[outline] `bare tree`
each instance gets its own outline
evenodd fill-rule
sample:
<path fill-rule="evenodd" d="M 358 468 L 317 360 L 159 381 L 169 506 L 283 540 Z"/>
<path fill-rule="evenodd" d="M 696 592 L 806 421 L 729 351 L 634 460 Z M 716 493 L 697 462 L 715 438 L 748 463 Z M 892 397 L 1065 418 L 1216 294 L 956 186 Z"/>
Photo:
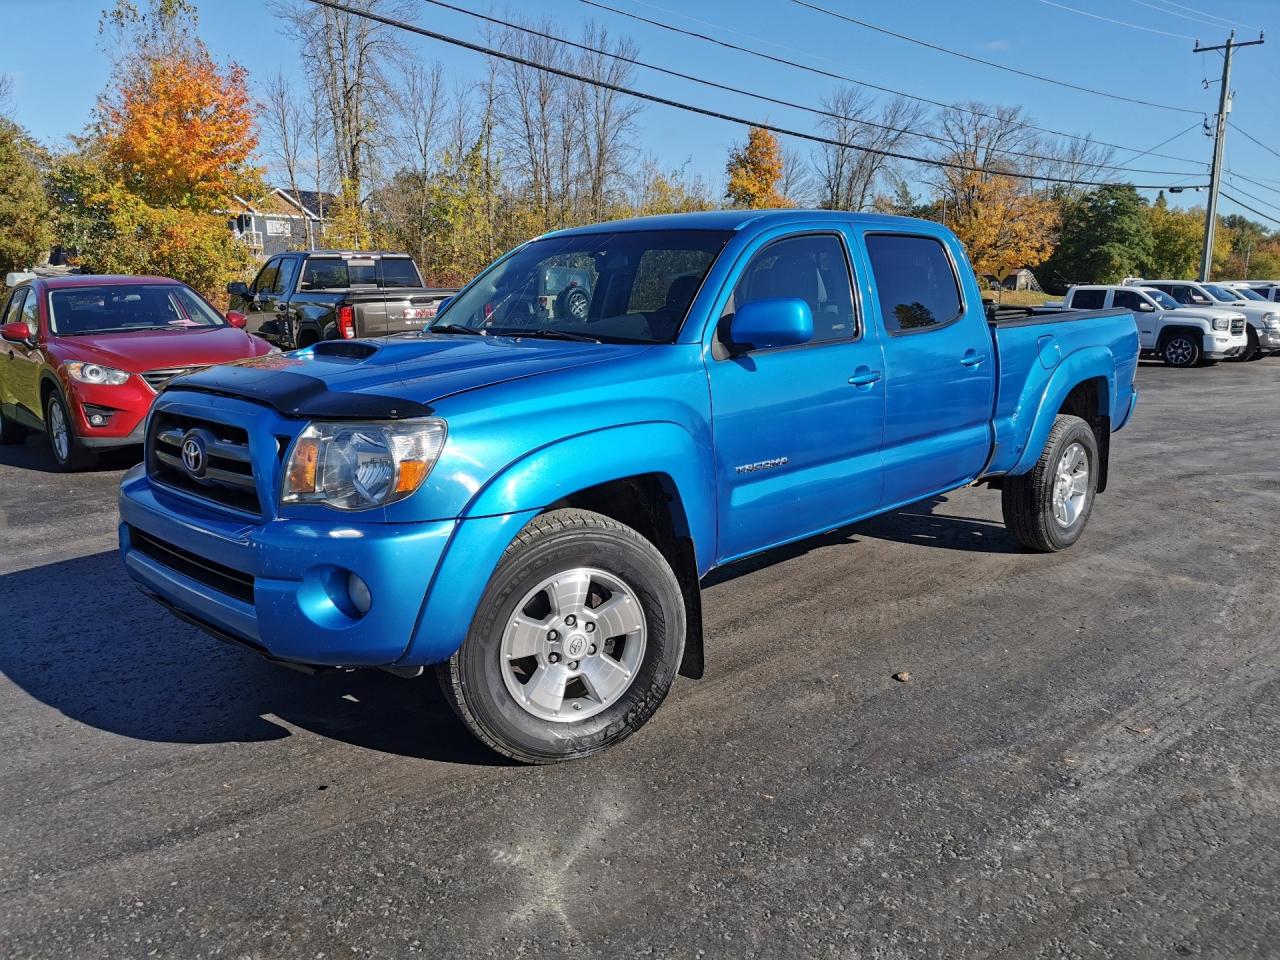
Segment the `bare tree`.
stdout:
<path fill-rule="evenodd" d="M 10 101 L 12 90 L 12 78 L 6 74 L 0 74 L 0 116 L 5 116 L 10 108 Z"/>
<path fill-rule="evenodd" d="M 593 220 L 605 219 L 616 185 L 635 156 L 634 137 L 635 120 L 641 109 L 639 102 L 612 89 L 584 84 L 574 84 L 579 87 L 577 132 L 585 185 L 586 216 Z M 578 59 L 578 72 L 592 79 L 627 89 L 632 84 L 635 72 L 633 64 L 626 61 L 635 59 L 639 50 L 631 39 L 624 38 L 612 44 L 605 28 L 589 22 L 583 30 L 583 45 L 603 52 L 583 52 Z"/>
<path fill-rule="evenodd" d="M 290 192 L 295 201 L 301 203 L 300 192 L 302 153 L 308 134 L 308 120 L 306 108 L 297 98 L 294 90 L 281 72 L 266 85 L 259 106 L 259 118 L 266 136 L 268 155 L 286 175 Z M 306 237 L 307 248 L 315 248 L 311 220 L 306 219 Z"/>
<path fill-rule="evenodd" d="M 344 193 L 355 203 L 364 201 L 378 166 L 375 154 L 381 143 L 386 110 L 389 99 L 389 67 L 401 50 L 391 29 L 382 23 L 334 9 L 294 0 L 276 0 L 272 8 L 287 23 L 287 28 L 300 45 L 310 81 L 319 91 L 329 126 L 329 139 L 337 175 Z M 350 0 L 350 5 L 360 10 L 394 16 L 403 12 L 399 0 Z"/>
<path fill-rule="evenodd" d="M 782 173 L 778 183 L 778 191 L 787 201 L 789 205 L 797 207 L 807 207 L 813 204 L 815 188 L 811 162 L 795 148 L 787 148 L 782 151 Z"/>
<path fill-rule="evenodd" d="M 861 145 L 875 150 L 901 152 L 911 145 L 915 131 L 924 132 L 925 110 L 920 103 L 897 96 L 877 108 L 874 102 L 854 87 L 844 87 L 825 99 L 822 106 L 829 115 L 823 122 L 826 135 L 842 145 L 824 145 L 818 152 L 815 163 L 820 205 L 824 208 L 857 211 L 870 208 L 882 186 L 896 187 L 901 182 L 900 163 L 889 156 L 856 148 Z"/>

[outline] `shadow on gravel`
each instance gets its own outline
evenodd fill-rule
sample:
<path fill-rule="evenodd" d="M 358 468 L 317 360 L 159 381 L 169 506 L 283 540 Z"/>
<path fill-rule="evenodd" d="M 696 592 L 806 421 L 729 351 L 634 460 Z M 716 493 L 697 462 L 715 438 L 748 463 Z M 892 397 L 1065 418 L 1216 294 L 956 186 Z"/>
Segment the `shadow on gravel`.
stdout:
<path fill-rule="evenodd" d="M 856 544 L 859 537 L 961 551 L 994 554 L 1016 554 L 1023 551 L 1001 522 L 935 514 L 934 510 L 948 501 L 943 497 L 933 497 L 893 512 L 761 553 L 715 570 L 701 581 L 704 588 L 731 581 L 739 577 L 804 555 L 814 550 L 841 544 Z"/>
<path fill-rule="evenodd" d="M 0 465 L 49 473 L 59 473 L 46 437 L 42 434 L 28 435 L 26 442 L 10 445 L 0 445 Z M 102 450 L 97 465 L 88 472 L 124 470 L 142 461 L 143 451 L 141 445 Z"/>
<path fill-rule="evenodd" d="M 409 681 L 375 670 L 307 676 L 266 662 L 253 653 L 220 642 L 178 620 L 134 589 L 114 552 L 106 552 L 0 576 L 0 671 L 24 691 L 74 720 L 110 732 L 141 740 L 183 743 L 254 742 L 287 738 L 291 731 L 275 718 L 322 736 L 372 750 L 451 763 L 500 765 L 506 762 L 477 743 L 454 716 L 430 673 Z"/>

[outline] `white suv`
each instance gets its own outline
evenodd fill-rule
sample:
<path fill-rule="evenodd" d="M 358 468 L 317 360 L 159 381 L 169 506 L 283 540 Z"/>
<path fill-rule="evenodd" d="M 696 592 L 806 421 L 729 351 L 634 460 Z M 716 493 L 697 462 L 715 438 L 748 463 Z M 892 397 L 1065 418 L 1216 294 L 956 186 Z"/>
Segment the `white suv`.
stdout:
<path fill-rule="evenodd" d="M 1140 337 L 1140 349 L 1144 354 L 1160 356 L 1169 366 L 1190 367 L 1207 362 L 1233 358 L 1244 352 L 1248 345 L 1245 316 L 1236 310 L 1213 307 L 1193 308 L 1183 306 L 1159 290 L 1125 285 L 1080 285 L 1070 287 L 1062 305 L 1066 310 L 1126 308 L 1134 314 Z"/>
<path fill-rule="evenodd" d="M 1161 290 L 1182 305 L 1194 307 L 1225 307 L 1245 315 L 1248 322 L 1249 345 L 1237 359 L 1244 360 L 1256 359 L 1280 351 L 1280 306 L 1269 302 L 1251 291 L 1227 288 L 1219 284 L 1180 280 L 1144 280 L 1126 279 L 1126 284 Z"/>

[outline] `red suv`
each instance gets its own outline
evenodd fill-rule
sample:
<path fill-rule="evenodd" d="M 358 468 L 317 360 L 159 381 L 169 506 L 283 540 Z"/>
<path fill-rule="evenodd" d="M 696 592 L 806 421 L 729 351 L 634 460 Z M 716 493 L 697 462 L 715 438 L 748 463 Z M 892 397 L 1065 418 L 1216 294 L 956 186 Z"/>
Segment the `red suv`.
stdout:
<path fill-rule="evenodd" d="M 156 394 L 172 378 L 202 367 L 266 354 L 274 348 L 243 330 L 244 315 L 230 312 L 225 318 L 190 287 L 165 277 L 75 276 L 55 279 L 29 279 L 15 286 L 0 315 L 0 443 L 20 443 L 31 429 L 47 432 L 57 465 L 67 471 L 91 466 L 100 449 L 142 443 L 146 414 Z"/>

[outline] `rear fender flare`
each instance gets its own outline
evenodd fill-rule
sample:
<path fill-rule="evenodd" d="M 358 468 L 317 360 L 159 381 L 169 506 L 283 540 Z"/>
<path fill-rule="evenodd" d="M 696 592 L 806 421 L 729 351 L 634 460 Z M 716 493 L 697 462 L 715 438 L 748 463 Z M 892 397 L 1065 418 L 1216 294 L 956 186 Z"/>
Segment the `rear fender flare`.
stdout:
<path fill-rule="evenodd" d="M 1100 416 L 1110 416 L 1112 400 L 1116 395 L 1115 362 L 1112 354 L 1106 347 L 1094 346 L 1075 351 L 1059 362 L 1050 375 L 1039 395 L 1030 429 L 1018 460 L 1008 472 L 1012 476 L 1027 473 L 1033 468 L 1042 453 L 1055 419 L 1067 397 L 1076 386 L 1089 380 L 1103 379 L 1107 385 L 1098 398 Z"/>

